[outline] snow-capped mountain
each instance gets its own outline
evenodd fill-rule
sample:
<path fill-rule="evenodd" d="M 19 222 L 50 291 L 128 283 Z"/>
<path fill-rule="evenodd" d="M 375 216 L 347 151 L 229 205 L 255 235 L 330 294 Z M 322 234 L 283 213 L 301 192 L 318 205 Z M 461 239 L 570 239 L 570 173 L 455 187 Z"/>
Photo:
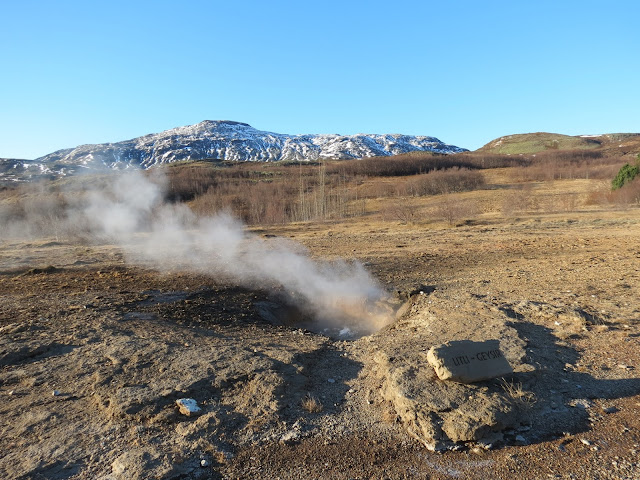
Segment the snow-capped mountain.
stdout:
<path fill-rule="evenodd" d="M 187 160 L 215 159 L 238 161 L 280 161 L 285 160 L 312 161 L 322 158 L 343 159 L 393 155 L 418 150 L 451 153 L 465 151 L 458 147 L 445 144 L 433 137 L 392 134 L 382 135 L 371 135 L 361 134 L 348 136 L 336 135 L 291 135 L 274 133 L 258 130 L 245 123 L 226 121 L 204 121 L 194 125 L 171 129 L 160 133 L 147 135 L 123 142 L 80 146 L 73 149 L 62 150 L 42 157 L 36 161 L 47 163 L 52 161 L 78 165 L 100 164 L 116 168 L 128 165 L 146 168 L 159 164 Z"/>
<path fill-rule="evenodd" d="M 387 156 L 416 151 L 429 151 L 446 154 L 467 151 L 462 148 L 446 144 L 434 137 L 393 134 L 363 134 L 351 135 L 323 134 L 292 135 L 275 133 L 258 130 L 245 123 L 229 121 L 207 121 L 193 125 L 175 128 L 160 133 L 147 135 L 122 142 L 80 146 L 57 151 L 32 161 L 10 162 L 6 160 L 0 161 L 0 176 L 6 177 L 9 169 L 15 174 L 31 172 L 37 176 L 60 176 L 84 169 L 125 168 L 146 168 L 170 162 L 210 159 L 233 161 L 314 161 L 320 159 L 352 159 L 376 156 Z"/>

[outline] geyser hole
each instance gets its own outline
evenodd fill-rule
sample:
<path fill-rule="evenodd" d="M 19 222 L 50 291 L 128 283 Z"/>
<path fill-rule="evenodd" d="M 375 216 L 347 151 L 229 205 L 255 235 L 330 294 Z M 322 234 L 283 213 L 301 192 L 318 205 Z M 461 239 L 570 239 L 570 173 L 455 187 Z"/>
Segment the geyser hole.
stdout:
<path fill-rule="evenodd" d="M 303 302 L 290 296 L 279 294 L 271 296 L 268 300 L 259 301 L 255 303 L 256 309 L 261 318 L 274 325 L 285 326 L 293 328 L 300 328 L 338 340 L 355 340 L 374 333 L 390 323 L 395 317 L 395 312 L 398 305 L 388 300 L 379 300 L 375 302 L 335 302 L 327 305 L 326 309 L 310 308 L 305 307 Z"/>

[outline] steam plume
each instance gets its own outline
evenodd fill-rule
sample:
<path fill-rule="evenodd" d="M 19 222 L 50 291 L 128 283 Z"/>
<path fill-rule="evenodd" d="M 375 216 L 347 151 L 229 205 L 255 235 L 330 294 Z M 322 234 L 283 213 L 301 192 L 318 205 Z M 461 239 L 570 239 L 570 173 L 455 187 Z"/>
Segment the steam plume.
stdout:
<path fill-rule="evenodd" d="M 239 221 L 225 213 L 206 218 L 196 217 L 186 205 L 163 202 L 163 178 L 152 181 L 136 170 L 119 176 L 103 190 L 92 192 L 84 212 L 94 234 L 108 239 L 123 248 L 129 261 L 137 263 L 141 262 L 160 270 L 186 269 L 254 288 L 280 288 L 321 325 L 356 330 L 361 334 L 371 333 L 387 323 L 390 314 L 380 303 L 385 297 L 384 291 L 360 263 L 341 261 L 314 261 L 300 244 L 281 238 L 263 238 L 249 233 Z"/>

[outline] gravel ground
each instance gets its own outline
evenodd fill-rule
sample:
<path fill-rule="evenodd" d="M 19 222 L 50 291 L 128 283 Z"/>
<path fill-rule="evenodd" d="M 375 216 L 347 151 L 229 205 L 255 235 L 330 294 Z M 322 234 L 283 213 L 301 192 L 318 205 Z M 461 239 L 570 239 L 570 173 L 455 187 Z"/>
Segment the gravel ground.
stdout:
<path fill-rule="evenodd" d="M 49 241 L 0 243 L 0 418 L 1 478 L 330 478 L 341 479 L 548 478 L 639 479 L 640 315 L 637 299 L 640 270 L 640 218 L 635 210 L 485 221 L 454 227 L 403 225 L 366 220 L 262 229 L 257 234 L 287 238 L 304 244 L 315 258 L 360 259 L 391 295 L 390 307 L 404 306 L 395 321 L 375 334 L 355 340 L 333 339 L 291 321 L 273 322 L 259 307 L 279 301 L 268 286 L 243 288 L 200 274 L 178 271 L 159 273 L 139 265 L 129 265 L 116 247 Z M 516 371 L 507 381 L 521 390 L 523 397 L 509 399 L 496 380 L 460 388 L 435 380 L 423 356 L 426 349 L 444 339 L 499 337 Z M 473 409 L 493 409 L 499 396 L 511 413 L 504 424 L 473 414 Z M 437 454 L 429 450 L 428 427 L 456 424 L 438 441 L 449 449 Z M 180 398 L 195 398 L 201 410 L 197 416 L 182 415 L 175 403 Z M 470 424 L 479 425 L 477 439 L 454 442 L 450 439 Z M 449 403 L 444 407 L 433 406 L 438 398 Z M 466 397 L 489 400 L 475 404 Z"/>

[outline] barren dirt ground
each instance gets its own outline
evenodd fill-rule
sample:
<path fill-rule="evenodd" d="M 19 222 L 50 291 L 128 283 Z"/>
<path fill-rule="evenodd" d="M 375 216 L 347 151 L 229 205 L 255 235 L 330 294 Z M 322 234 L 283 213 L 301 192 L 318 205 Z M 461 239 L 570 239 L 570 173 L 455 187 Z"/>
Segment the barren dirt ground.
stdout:
<path fill-rule="evenodd" d="M 640 305 L 640 210 L 556 214 L 539 214 L 507 219 L 487 217 L 455 227 L 438 224 L 405 225 L 372 219 L 260 229 L 256 234 L 288 237 L 305 245 L 316 258 L 339 257 L 359 259 L 399 301 L 406 301 L 395 323 L 373 335 L 353 341 L 338 341 L 289 325 L 272 325 L 260 314 L 258 305 L 271 299 L 268 290 L 250 290 L 185 272 L 160 273 L 124 263 L 121 253 L 112 245 L 79 245 L 62 241 L 2 242 L 0 248 L 0 478 L 321 478 L 344 479 L 549 478 L 640 479 Z M 424 357 L 430 345 L 449 339 L 499 337 L 515 370 L 512 377 L 469 386 L 449 385 L 435 379 Z M 203 410 L 198 416 L 180 415 L 174 401 L 183 397 L 194 398 Z"/>

